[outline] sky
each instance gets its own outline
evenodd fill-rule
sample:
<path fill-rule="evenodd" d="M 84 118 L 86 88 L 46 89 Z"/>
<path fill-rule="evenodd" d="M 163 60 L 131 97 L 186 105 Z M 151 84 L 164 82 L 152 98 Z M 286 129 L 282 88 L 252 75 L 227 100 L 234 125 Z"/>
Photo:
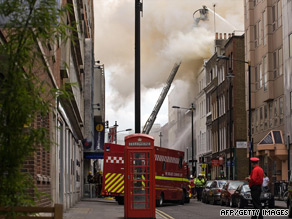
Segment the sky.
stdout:
<path fill-rule="evenodd" d="M 182 62 L 171 88 L 179 88 L 178 101 L 183 97 L 186 84 L 193 83 L 196 75 L 202 67 L 204 60 L 210 58 L 214 51 L 214 31 L 221 33 L 230 33 L 244 30 L 244 17 L 243 0 L 143 0 L 143 13 L 141 19 L 141 123 L 143 127 L 154 107 L 165 84 L 175 62 Z M 106 93 L 106 119 L 112 127 L 117 120 L 119 131 L 135 127 L 134 85 L 135 67 L 135 0 L 94 0 L 94 11 L 95 33 L 94 50 L 95 60 L 99 60 L 105 67 Z M 204 5 L 214 12 L 214 3 L 216 13 L 214 26 L 214 13 L 209 11 L 209 21 L 202 21 L 196 26 L 194 21 L 199 15 L 198 10 Z M 168 122 L 168 106 L 166 97 L 155 122 L 163 125 Z"/>

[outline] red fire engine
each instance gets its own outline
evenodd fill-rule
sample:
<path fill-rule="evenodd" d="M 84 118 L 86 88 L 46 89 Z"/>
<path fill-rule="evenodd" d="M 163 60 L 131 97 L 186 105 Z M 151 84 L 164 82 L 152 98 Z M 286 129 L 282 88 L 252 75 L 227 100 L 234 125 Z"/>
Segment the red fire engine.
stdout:
<path fill-rule="evenodd" d="M 189 174 L 189 169 L 184 161 L 184 152 L 155 146 L 155 167 L 156 205 L 161 206 L 164 202 L 171 201 L 179 201 L 180 204 L 189 203 L 190 199 Z M 116 144 L 105 143 L 103 174 L 103 178 L 102 195 L 115 197 L 119 204 L 124 204 L 124 150 L 125 146 Z"/>

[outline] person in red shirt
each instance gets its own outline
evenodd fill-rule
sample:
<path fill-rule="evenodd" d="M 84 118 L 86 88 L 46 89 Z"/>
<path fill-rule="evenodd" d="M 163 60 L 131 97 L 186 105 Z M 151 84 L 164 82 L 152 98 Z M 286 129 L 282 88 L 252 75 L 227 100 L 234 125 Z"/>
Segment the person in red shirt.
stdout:
<path fill-rule="evenodd" d="M 251 163 L 251 165 L 253 169 L 249 177 L 246 177 L 246 179 L 249 183 L 249 186 L 251 190 L 251 193 L 253 205 L 255 209 L 260 209 L 260 213 L 258 217 L 254 215 L 250 218 L 257 218 L 261 219 L 263 218 L 262 213 L 262 207 L 260 197 L 261 191 L 261 187 L 263 182 L 264 172 L 262 168 L 258 165 L 259 158 L 253 157 L 251 159 L 250 157 Z"/>

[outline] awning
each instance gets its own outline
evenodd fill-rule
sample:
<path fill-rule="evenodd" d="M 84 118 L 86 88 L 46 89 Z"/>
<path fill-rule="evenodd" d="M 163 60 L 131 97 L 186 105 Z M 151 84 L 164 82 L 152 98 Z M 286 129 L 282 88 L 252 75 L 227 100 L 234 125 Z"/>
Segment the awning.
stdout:
<path fill-rule="evenodd" d="M 288 158 L 288 152 L 284 143 L 282 131 L 280 130 L 272 130 L 257 144 L 258 156 L 262 150 L 264 153 L 270 156 L 275 156 L 280 159 L 283 160 L 289 159 Z"/>

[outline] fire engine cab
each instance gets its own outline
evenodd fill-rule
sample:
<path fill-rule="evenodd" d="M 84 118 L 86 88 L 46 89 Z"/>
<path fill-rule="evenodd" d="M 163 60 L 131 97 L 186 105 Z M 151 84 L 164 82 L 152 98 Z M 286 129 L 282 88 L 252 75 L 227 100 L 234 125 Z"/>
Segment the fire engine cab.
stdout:
<path fill-rule="evenodd" d="M 164 202 L 177 201 L 181 204 L 190 203 L 189 171 L 188 165 L 184 162 L 184 152 L 167 148 L 155 147 L 155 197 L 157 206 L 161 206 Z M 111 143 L 105 143 L 103 177 L 102 195 L 115 197 L 116 201 L 120 204 L 124 204 L 124 152 L 125 146 Z"/>

